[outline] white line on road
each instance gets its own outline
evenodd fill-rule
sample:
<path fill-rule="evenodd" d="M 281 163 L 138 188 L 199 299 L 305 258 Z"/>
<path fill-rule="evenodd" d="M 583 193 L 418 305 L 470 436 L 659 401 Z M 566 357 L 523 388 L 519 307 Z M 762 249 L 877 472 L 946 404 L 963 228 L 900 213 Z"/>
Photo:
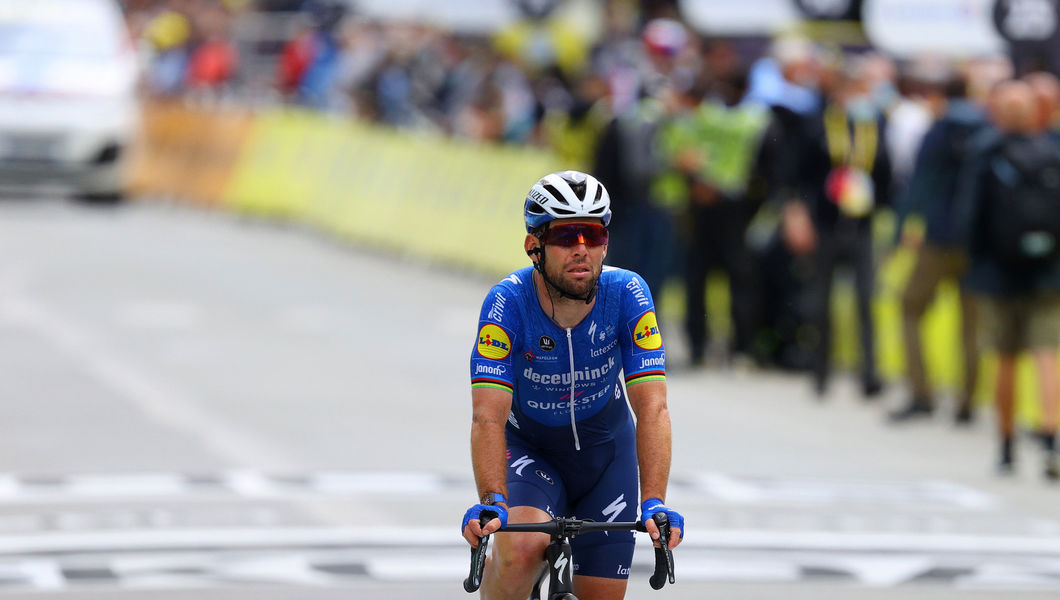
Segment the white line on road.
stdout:
<path fill-rule="evenodd" d="M 134 474 L 130 475 L 75 475 L 68 478 L 67 483 L 69 487 L 66 492 L 74 496 L 104 497 L 153 496 L 168 496 L 185 492 L 186 488 L 183 477 L 176 474 Z"/>
<path fill-rule="evenodd" d="M 42 559 L 40 560 L 24 560 L 13 563 L 0 565 L 0 577 L 24 580 L 28 586 L 41 590 L 53 590 L 65 588 L 65 583 L 59 564 L 54 561 Z"/>
<path fill-rule="evenodd" d="M 132 552 L 148 550 L 241 549 L 320 546 L 361 548 L 392 547 L 397 539 L 407 546 L 422 547 L 463 547 L 463 541 L 454 527 L 290 527 L 292 528 L 136 529 L 101 531 L 53 532 L 0 536 L 0 554 L 9 555 L 44 553 L 105 552 Z M 768 530 L 713 530 L 696 530 L 696 536 L 688 538 L 681 544 L 684 549 L 785 552 L 931 554 L 988 555 L 1042 557 L 1060 557 L 1060 537 L 1043 537 L 959 534 L 885 533 L 873 532 L 795 532 Z"/>
<path fill-rule="evenodd" d="M 703 473 L 693 478 L 693 484 L 709 495 L 730 502 L 749 504 L 775 503 L 779 502 L 806 505 L 845 505 L 866 504 L 950 506 L 973 510 L 984 510 L 998 507 L 996 499 L 982 492 L 953 482 L 932 480 L 910 481 L 842 481 L 802 478 L 764 478 L 742 477 L 720 473 Z"/>

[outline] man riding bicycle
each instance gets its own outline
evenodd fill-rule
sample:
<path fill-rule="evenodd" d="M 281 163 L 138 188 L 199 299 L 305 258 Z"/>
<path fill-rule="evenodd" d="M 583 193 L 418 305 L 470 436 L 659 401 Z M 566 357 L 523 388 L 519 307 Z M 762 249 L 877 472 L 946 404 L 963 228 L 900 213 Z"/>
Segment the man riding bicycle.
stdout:
<path fill-rule="evenodd" d="M 670 548 L 681 543 L 683 516 L 664 505 L 671 458 L 671 429 L 666 399 L 665 354 L 650 292 L 637 273 L 604 266 L 611 213 L 608 193 L 596 178 L 574 170 L 548 174 L 532 187 L 523 205 L 526 231 L 524 247 L 534 264 L 510 274 L 490 290 L 482 306 L 476 343 L 471 359 L 473 414 L 471 441 L 473 468 L 481 501 L 466 512 L 462 525 L 463 536 L 476 548 L 480 536 L 500 530 L 508 523 L 539 522 L 566 516 L 612 522 L 637 520 L 637 509 L 654 541 L 660 534 L 651 516 L 666 513 L 672 529 Z M 634 549 L 633 531 L 587 533 L 572 539 L 575 593 L 584 600 L 623 598 Z M 519 532 L 499 537 L 486 567 L 481 589 L 483 598 L 525 600 L 540 569 L 549 535 Z M 478 519 L 484 510 L 500 515 L 482 527 Z"/>

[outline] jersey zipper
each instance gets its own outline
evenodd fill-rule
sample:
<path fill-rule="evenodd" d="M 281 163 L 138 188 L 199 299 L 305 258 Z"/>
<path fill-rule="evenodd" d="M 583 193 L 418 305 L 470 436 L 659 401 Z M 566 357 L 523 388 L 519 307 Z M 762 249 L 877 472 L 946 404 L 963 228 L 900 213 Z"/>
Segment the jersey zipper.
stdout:
<path fill-rule="evenodd" d="M 576 450 L 580 452 L 580 443 L 575 418 L 574 404 L 575 400 L 575 366 L 571 328 L 565 328 L 568 345 L 571 374 L 571 385 L 569 401 L 571 424 Z"/>

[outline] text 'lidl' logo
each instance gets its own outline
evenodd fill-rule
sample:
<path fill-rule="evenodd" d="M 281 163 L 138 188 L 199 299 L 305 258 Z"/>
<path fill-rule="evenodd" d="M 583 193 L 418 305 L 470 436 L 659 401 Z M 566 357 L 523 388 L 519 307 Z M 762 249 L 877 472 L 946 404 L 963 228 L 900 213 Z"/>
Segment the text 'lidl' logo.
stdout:
<path fill-rule="evenodd" d="M 507 358 L 511 351 L 511 345 L 510 338 L 504 330 L 497 325 L 487 324 L 482 326 L 479 332 L 478 337 L 477 351 L 483 357 L 496 360 Z"/>
<path fill-rule="evenodd" d="M 638 320 L 633 332 L 634 342 L 639 348 L 646 350 L 656 350 L 662 347 L 662 340 L 654 311 L 649 311 Z"/>

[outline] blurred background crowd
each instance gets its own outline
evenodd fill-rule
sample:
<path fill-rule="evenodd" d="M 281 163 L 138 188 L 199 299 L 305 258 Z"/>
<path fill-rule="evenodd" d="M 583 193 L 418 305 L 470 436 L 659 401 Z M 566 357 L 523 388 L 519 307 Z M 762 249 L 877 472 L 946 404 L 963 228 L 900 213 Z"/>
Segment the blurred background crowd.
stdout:
<path fill-rule="evenodd" d="M 860 389 L 868 399 L 882 393 L 872 309 L 879 263 L 894 247 L 904 247 L 917 258 L 900 297 L 909 393 L 903 406 L 888 417 L 897 423 L 931 415 L 938 401 L 925 367 L 919 327 L 941 281 L 959 282 L 962 312 L 960 359 L 964 383 L 955 393 L 953 419 L 962 424 L 973 420 L 980 347 L 997 351 L 1002 469 L 1012 466 L 1014 359 L 1024 350 L 1034 351 L 1042 402 L 1041 442 L 1053 458 L 1060 387 L 1056 349 L 1060 341 L 1060 216 L 1041 199 L 1060 194 L 1060 96 L 1056 2 L 965 2 L 962 11 L 990 10 L 998 31 L 952 51 L 892 51 L 866 34 L 864 2 L 789 2 L 803 25 L 768 34 L 724 33 L 701 26 L 712 14 L 691 8 L 713 2 L 517 0 L 506 6 L 516 16 L 501 27 L 478 24 L 474 6 L 462 27 L 414 17 L 381 18 L 380 3 L 321 0 L 125 0 L 126 17 L 145 66 L 144 95 L 210 105 L 299 106 L 426 135 L 549 148 L 569 166 L 599 176 L 611 194 L 615 214 L 608 263 L 639 271 L 654 291 L 677 285 L 684 297 L 684 330 L 691 365 L 744 363 L 806 371 L 820 395 L 828 394 L 833 338 L 857 337 Z M 857 329 L 832 331 L 833 280 L 838 271 L 852 273 Z M 719 271 L 728 283 L 730 318 L 707 318 L 706 284 Z M 1046 475 L 1060 476 L 1052 457 Z"/>

